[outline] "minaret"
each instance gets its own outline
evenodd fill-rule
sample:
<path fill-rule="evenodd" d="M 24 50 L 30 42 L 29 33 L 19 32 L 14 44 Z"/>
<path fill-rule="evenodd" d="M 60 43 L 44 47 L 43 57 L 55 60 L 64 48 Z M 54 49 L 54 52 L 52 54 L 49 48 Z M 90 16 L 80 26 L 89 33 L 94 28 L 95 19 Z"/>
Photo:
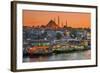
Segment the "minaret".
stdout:
<path fill-rule="evenodd" d="M 60 19 L 58 15 L 58 25 L 60 25 Z"/>
<path fill-rule="evenodd" d="M 54 17 L 54 21 L 56 24 L 56 19 Z"/>
<path fill-rule="evenodd" d="M 64 26 L 62 21 L 61 28 Z"/>
<path fill-rule="evenodd" d="M 67 19 L 66 22 L 66 28 L 68 24 L 67 23 Z"/>

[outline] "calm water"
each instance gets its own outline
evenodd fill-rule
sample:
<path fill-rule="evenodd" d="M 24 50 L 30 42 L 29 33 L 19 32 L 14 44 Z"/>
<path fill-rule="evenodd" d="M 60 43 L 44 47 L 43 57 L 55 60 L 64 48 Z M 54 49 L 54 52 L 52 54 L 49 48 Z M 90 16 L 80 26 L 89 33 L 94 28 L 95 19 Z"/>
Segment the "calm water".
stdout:
<path fill-rule="evenodd" d="M 39 57 L 34 56 L 30 57 L 29 55 L 29 57 L 25 57 L 23 58 L 23 62 L 37 62 L 41 61 L 39 62 L 44 61 L 55 61 L 68 60 L 79 60 L 90 59 L 91 57 L 91 50 L 88 50 L 79 52 L 69 53 L 56 54 L 55 56 L 55 54 L 48 56 L 37 56 Z"/>

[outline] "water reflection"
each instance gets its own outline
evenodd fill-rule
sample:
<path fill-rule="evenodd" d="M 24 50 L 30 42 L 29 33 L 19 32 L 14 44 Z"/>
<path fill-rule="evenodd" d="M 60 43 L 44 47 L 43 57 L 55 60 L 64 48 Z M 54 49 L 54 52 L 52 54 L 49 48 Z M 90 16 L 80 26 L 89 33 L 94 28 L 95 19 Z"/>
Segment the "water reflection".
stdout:
<path fill-rule="evenodd" d="M 54 54 L 49 56 L 31 56 L 25 57 L 23 58 L 23 62 L 36 62 L 49 61 L 55 61 L 68 60 L 78 60 L 91 59 L 91 50 L 87 50 L 85 51 L 81 51 L 70 53 Z"/>

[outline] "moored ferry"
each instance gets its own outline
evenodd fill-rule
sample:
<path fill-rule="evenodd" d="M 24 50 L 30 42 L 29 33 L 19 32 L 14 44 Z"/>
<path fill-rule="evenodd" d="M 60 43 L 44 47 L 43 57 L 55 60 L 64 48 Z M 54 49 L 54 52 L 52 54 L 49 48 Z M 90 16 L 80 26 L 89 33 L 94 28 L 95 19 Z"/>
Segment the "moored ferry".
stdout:
<path fill-rule="evenodd" d="M 50 50 L 50 45 L 49 41 L 45 40 L 35 40 L 30 42 L 32 46 L 33 47 L 28 48 L 27 50 L 28 54 L 33 55 L 45 55 L 53 53 L 52 52 L 51 48 Z"/>

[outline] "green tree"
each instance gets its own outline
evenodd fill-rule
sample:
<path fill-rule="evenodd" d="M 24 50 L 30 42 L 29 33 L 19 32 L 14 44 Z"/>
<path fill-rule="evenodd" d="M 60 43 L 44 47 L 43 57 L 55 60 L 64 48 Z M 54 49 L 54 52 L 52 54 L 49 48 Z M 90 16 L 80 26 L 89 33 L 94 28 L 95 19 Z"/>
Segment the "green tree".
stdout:
<path fill-rule="evenodd" d="M 62 34 L 58 32 L 56 34 L 56 38 L 59 39 L 63 38 L 62 37 Z"/>
<path fill-rule="evenodd" d="M 70 33 L 71 38 L 76 38 L 77 36 L 77 30 L 72 30 Z"/>

